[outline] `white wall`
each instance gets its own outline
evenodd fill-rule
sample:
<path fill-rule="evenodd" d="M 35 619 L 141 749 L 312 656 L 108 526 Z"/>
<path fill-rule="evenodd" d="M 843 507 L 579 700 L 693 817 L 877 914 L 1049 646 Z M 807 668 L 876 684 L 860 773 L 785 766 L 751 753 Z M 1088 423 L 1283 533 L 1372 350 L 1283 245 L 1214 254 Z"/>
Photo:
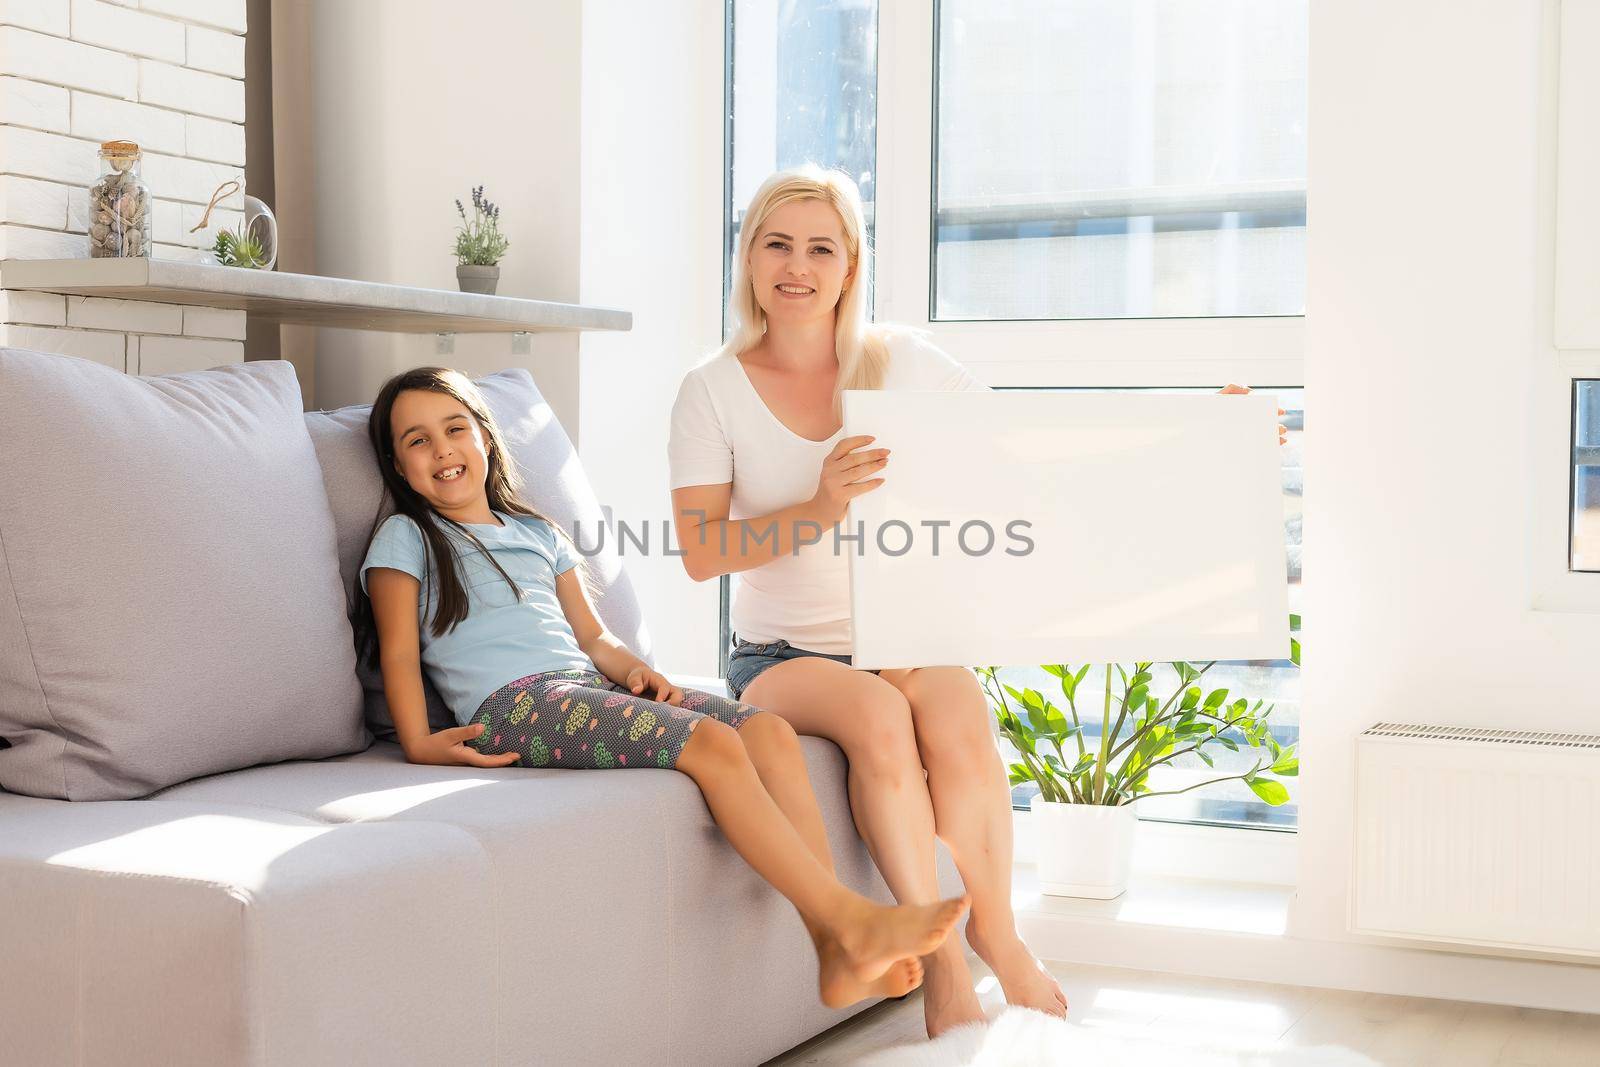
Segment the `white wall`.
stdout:
<path fill-rule="evenodd" d="M 691 583 L 678 559 L 661 555 L 661 532 L 671 519 L 666 456 L 669 411 L 683 373 L 720 344 L 723 160 L 721 112 L 723 7 L 717 0 L 645 5 L 622 0 L 587 0 L 583 3 L 580 284 L 582 300 L 627 308 L 635 318 L 630 334 L 585 333 L 581 343 L 581 458 L 601 500 L 634 529 L 649 524 L 651 556 L 629 556 L 628 568 L 643 603 L 659 663 L 670 672 L 715 675 L 718 660 L 718 582 Z"/>
<path fill-rule="evenodd" d="M 1550 233 L 1555 3 L 1344 0 L 1311 7 L 1309 213 L 1306 385 L 1316 413 L 1306 435 L 1306 615 L 1299 884 L 1294 930 L 1302 936 L 1343 940 L 1351 842 L 1353 738 L 1380 719 L 1488 727 L 1600 732 L 1600 700 L 1591 675 L 1600 650 L 1600 616 L 1533 612 L 1527 568 L 1529 453 L 1537 426 L 1566 412 L 1531 407 L 1535 385 L 1554 360 L 1550 345 Z M 1570 1003 L 1600 1003 L 1600 968 L 1508 964 L 1499 974 L 1561 990 Z M 1475 974 L 1465 957 L 1440 953 L 1433 962 L 1440 972 Z M 1560 511 L 1567 501 L 1553 496 L 1531 504 Z"/>
<path fill-rule="evenodd" d="M 315 261 L 317 273 L 389 283 L 455 289 L 456 198 L 469 206 L 470 189 L 481 184 L 502 209 L 502 228 L 512 241 L 500 275 L 498 294 L 570 302 L 578 299 L 579 0 L 516 3 L 509 0 L 343 0 L 327 3 L 293 0 L 307 8 L 310 49 L 301 69 L 313 84 L 312 134 Z M 439 362 L 474 375 L 512 365 L 528 366 L 571 436 L 578 439 L 577 371 L 578 337 L 571 333 L 534 333 L 528 355 L 512 355 L 510 335 L 456 335 L 454 353 L 437 354 L 434 336 L 321 330 L 316 342 L 315 399 L 320 408 L 370 401 L 385 377 L 412 366 Z M 617 306 L 619 301 L 597 292 L 595 302 Z"/>

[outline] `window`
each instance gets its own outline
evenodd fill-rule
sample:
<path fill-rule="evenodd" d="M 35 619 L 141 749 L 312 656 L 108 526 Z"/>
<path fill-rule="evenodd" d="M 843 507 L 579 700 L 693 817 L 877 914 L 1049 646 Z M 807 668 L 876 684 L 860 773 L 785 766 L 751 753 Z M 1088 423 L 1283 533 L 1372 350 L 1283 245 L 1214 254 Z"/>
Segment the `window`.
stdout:
<path fill-rule="evenodd" d="M 1177 795 L 1144 798 L 1138 803 L 1141 819 L 1290 830 L 1297 824 L 1297 805 L 1293 800 L 1278 806 L 1265 804 L 1240 780 L 1203 786 Z M 1229 701 L 1245 696 L 1253 704 L 1258 698 L 1274 708 L 1269 720 L 1273 737 L 1284 747 L 1299 741 L 1300 703 L 1300 671 L 1290 660 L 1223 662 L 1210 669 L 1201 684 L 1206 693 L 1221 687 L 1229 690 Z M 1284 530 L 1291 614 L 1303 613 L 1301 553 L 1304 475 L 1301 442 L 1304 424 L 1304 389 L 1256 390 L 1274 396 L 1286 413 L 1281 420 L 1288 430 L 1286 443 L 1281 447 Z M 1212 742 L 1204 749 L 1216 766 L 1210 767 L 1191 752 L 1151 772 L 1150 792 L 1170 792 L 1248 770 L 1259 758 L 1265 767 L 1272 762 L 1266 748 L 1251 748 L 1236 729 L 1228 734 L 1239 746 L 1237 753 Z M 1058 681 L 1041 669 L 1006 668 L 1000 677 L 1015 689 L 1034 688 L 1066 712 Z M 1152 692 L 1165 696 L 1176 689 L 1175 673 L 1169 664 L 1153 666 Z M 1086 743 L 1101 737 L 1099 714 L 1083 714 L 1087 707 L 1100 708 L 1098 702 L 1078 700 Z M 1038 787 L 1026 782 L 1013 788 L 1013 806 L 1025 809 Z M 1104 669 L 1093 669 L 1083 683 L 1085 693 L 1104 693 Z M 1009 762 L 1019 758 L 1002 738 Z M 1159 389 L 1154 392 L 1193 392 L 1201 390 Z M 1092 501 L 1084 501 L 1086 515 L 1093 513 Z M 1131 732 L 1126 725 L 1119 740 Z"/>
<path fill-rule="evenodd" d="M 776 170 L 807 162 L 840 169 L 852 176 L 860 189 L 871 242 L 874 231 L 877 95 L 877 3 L 873 0 L 811 0 L 807 3 L 772 0 L 729 0 L 727 8 L 731 30 L 726 86 L 730 162 L 724 252 L 725 334 L 727 299 L 744 210 L 762 181 Z"/>
<path fill-rule="evenodd" d="M 1301 315 L 1305 289 L 1307 4 L 1301 0 L 1248 0 L 1226 4 L 1173 0 L 939 0 L 937 18 L 934 262 L 930 317 L 935 320 L 1134 318 Z"/>
<path fill-rule="evenodd" d="M 1600 379 L 1575 379 L 1573 389 L 1570 552 L 1570 570 L 1600 573 Z"/>
<path fill-rule="evenodd" d="M 806 160 L 847 170 L 860 184 L 876 258 L 871 292 L 874 317 L 930 328 L 938 344 L 996 387 L 1173 389 L 1274 381 L 1291 439 L 1284 449 L 1285 532 L 1294 612 L 1299 609 L 1303 309 L 1305 284 L 1308 0 L 926 0 L 727 0 L 725 296 L 744 205 L 770 171 Z M 1295 804 L 1271 807 L 1236 782 L 1139 802 L 1145 819 L 1293 829 Z M 1274 703 L 1273 734 L 1282 746 L 1298 740 L 1298 670 L 1286 662 L 1218 664 L 1206 677 L 1235 694 Z M 1175 760 L 1162 791 L 1247 769 L 1251 750 L 1215 752 L 1216 770 Z M 729 578 L 724 577 L 720 655 L 726 668 Z M 1025 683 L 1045 691 L 1055 680 L 1039 671 Z"/>

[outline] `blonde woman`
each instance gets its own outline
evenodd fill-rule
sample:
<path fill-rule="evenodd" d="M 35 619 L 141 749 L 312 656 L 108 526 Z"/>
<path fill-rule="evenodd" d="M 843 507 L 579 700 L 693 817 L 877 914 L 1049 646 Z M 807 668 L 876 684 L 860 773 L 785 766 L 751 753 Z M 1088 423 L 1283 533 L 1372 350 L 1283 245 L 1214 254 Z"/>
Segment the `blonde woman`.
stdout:
<path fill-rule="evenodd" d="M 688 574 L 698 582 L 729 572 L 740 576 L 731 610 L 735 641 L 727 682 L 736 699 L 780 714 L 799 732 L 832 739 L 849 759 L 848 791 L 855 824 L 892 892 L 902 904 L 936 902 L 935 836 L 948 845 L 971 899 L 967 941 L 995 973 L 1009 1002 L 1065 1017 L 1067 997 L 1019 937 L 1010 901 L 1013 845 L 1009 780 L 989 726 L 990 710 L 971 670 L 948 666 L 871 671 L 852 668 L 847 557 L 824 532 L 843 519 L 848 500 L 879 486 L 890 457 L 867 436 L 842 437 L 840 389 L 985 389 L 973 375 L 915 331 L 867 323 L 862 281 L 870 258 L 858 188 L 847 175 L 809 165 L 775 173 L 759 187 L 744 218 L 733 280 L 734 332 L 725 347 L 686 375 L 674 404 L 669 455 L 677 538 Z M 984 1018 L 959 941 L 952 937 L 924 961 L 925 1023 L 929 1036 Z M 831 862 L 819 817 L 798 828 L 820 862 Z"/>

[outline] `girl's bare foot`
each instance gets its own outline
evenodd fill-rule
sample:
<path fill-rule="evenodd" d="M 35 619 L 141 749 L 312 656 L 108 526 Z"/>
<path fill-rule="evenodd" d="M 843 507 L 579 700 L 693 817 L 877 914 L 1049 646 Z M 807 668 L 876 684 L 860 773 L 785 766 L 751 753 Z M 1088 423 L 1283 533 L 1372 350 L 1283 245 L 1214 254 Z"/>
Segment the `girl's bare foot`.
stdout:
<path fill-rule="evenodd" d="M 1057 980 L 1030 951 L 1013 930 L 1009 937 L 990 942 L 979 934 L 975 923 L 970 918 L 965 928 L 969 944 L 991 969 L 1000 983 L 1009 1004 L 1031 1008 L 1061 1018 L 1066 1018 L 1068 1001 Z"/>
<path fill-rule="evenodd" d="M 910 957 L 897 960 L 877 978 L 865 982 L 857 978 L 842 947 L 831 937 L 824 935 L 817 942 L 819 966 L 819 992 L 822 1003 L 831 1008 L 841 1008 L 870 997 L 900 997 L 918 987 L 923 979 L 923 965 L 917 957 Z"/>
<path fill-rule="evenodd" d="M 955 1027 L 975 1022 L 982 1023 L 987 1019 L 973 986 L 971 971 L 962 952 L 948 943 L 925 960 L 923 994 L 926 1035 L 932 1039 Z"/>
<path fill-rule="evenodd" d="M 911 956 L 925 956 L 941 945 L 970 903 L 967 895 L 927 905 L 883 906 L 852 894 L 837 917 L 827 924 L 830 932 L 845 954 L 847 965 L 858 980 L 865 982 L 878 978 L 898 960 Z"/>

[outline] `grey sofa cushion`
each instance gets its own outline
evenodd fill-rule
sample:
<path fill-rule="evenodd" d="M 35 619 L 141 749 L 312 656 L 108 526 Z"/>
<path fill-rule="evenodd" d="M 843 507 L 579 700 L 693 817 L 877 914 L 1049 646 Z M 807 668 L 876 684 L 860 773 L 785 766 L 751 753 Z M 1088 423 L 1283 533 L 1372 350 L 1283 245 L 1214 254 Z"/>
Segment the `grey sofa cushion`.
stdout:
<path fill-rule="evenodd" d="M 126 375 L 84 359 L 0 348 L 0 422 L 12 447 L 0 471 L 0 730 L 13 744 L 0 751 L 0 785 L 11 792 L 74 800 L 131 799 L 198 776 L 261 763 L 359 752 L 373 740 L 363 726 L 350 631 L 340 594 L 334 528 L 291 363 L 269 360 L 150 378 Z"/>
<path fill-rule="evenodd" d="M 596 552 L 603 513 L 567 435 L 526 368 L 509 368 L 475 380 L 500 428 L 524 483 L 523 498 L 577 537 L 598 594 L 594 608 L 605 626 L 632 650 L 654 666 L 651 644 L 636 594 L 622 566 L 614 536 L 607 530 L 601 550 Z M 390 509 L 366 430 L 371 404 L 305 413 L 305 421 L 317 453 L 337 529 L 339 564 L 348 605 L 354 606 L 358 573 L 373 531 Z M 396 738 L 379 671 L 359 665 L 368 728 L 381 740 Z M 423 679 L 430 729 L 436 731 L 458 725 L 426 673 Z"/>

